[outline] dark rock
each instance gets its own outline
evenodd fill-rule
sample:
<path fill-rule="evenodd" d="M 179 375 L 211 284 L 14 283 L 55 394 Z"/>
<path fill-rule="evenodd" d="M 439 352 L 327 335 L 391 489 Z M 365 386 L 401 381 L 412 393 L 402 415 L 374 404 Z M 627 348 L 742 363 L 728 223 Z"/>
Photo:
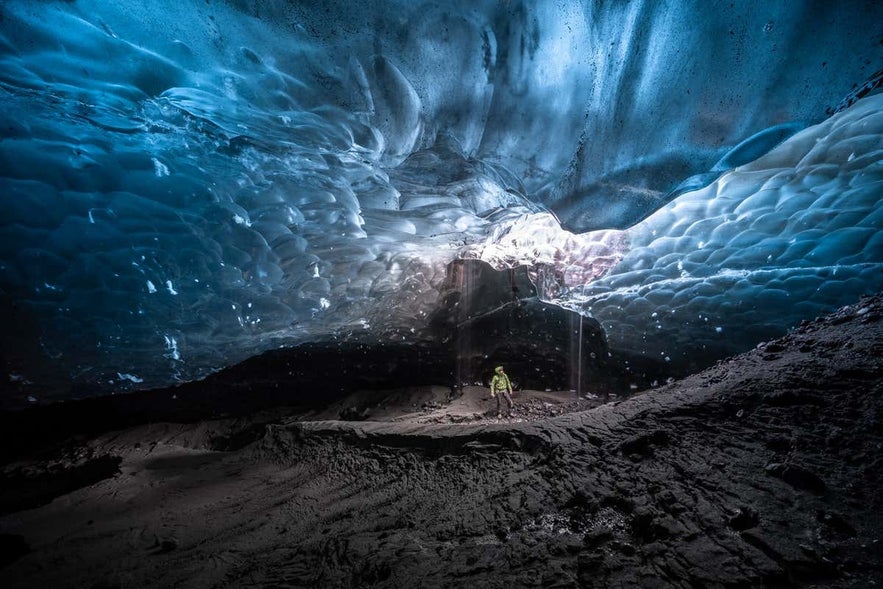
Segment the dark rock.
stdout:
<path fill-rule="evenodd" d="M 751 507 L 742 507 L 737 510 L 736 514 L 728 519 L 727 524 L 730 528 L 736 531 L 742 531 L 757 526 L 760 520 L 758 514 Z"/>
<path fill-rule="evenodd" d="M 853 538 L 857 535 L 857 531 L 853 525 L 847 521 L 845 517 L 839 513 L 820 510 L 816 514 L 817 519 L 827 531 L 827 535 L 835 537 L 839 539 L 844 538 Z"/>
<path fill-rule="evenodd" d="M 577 563 L 578 571 L 581 577 L 585 574 L 590 574 L 598 571 L 604 566 L 604 554 L 597 552 L 595 553 L 586 554 L 584 553 L 579 555 Z"/>
<path fill-rule="evenodd" d="M 808 491 L 814 494 L 820 495 L 826 492 L 827 486 L 823 480 L 814 473 L 805 468 L 798 465 L 778 463 L 772 463 L 765 467 L 766 472 L 771 475 L 781 479 L 796 489 Z"/>
<path fill-rule="evenodd" d="M 370 416 L 370 410 L 366 407 L 361 408 L 355 407 L 347 407 L 339 412 L 339 419 L 346 421 L 362 421 L 368 419 Z"/>
<path fill-rule="evenodd" d="M 778 452 L 788 452 L 792 447 L 792 442 L 791 438 L 784 436 L 772 436 L 765 441 L 765 446 L 771 450 Z"/>
<path fill-rule="evenodd" d="M 610 544 L 611 549 L 620 553 L 627 556 L 633 556 L 636 552 L 635 548 L 632 544 L 625 542 L 621 542 L 617 541 Z"/>
<path fill-rule="evenodd" d="M 637 507 L 632 514 L 631 521 L 632 532 L 636 538 L 645 543 L 653 539 L 654 517 L 654 513 L 649 509 L 645 507 Z"/>
<path fill-rule="evenodd" d="M 266 424 L 260 423 L 250 425 L 226 435 L 218 436 L 212 438 L 209 443 L 209 447 L 214 450 L 227 452 L 239 450 L 252 443 L 262 438 L 266 430 Z"/>
<path fill-rule="evenodd" d="M 49 503 L 55 498 L 114 476 L 118 473 L 122 458 L 115 456 L 106 455 L 95 458 L 88 459 L 80 463 L 67 466 L 61 465 L 37 466 L 36 471 L 13 470 L 3 474 L 0 490 L 0 515 L 33 508 Z"/>
<path fill-rule="evenodd" d="M 622 442 L 619 446 L 619 450 L 625 455 L 633 455 L 648 456 L 652 455 L 652 448 L 655 446 L 665 446 L 669 444 L 671 440 L 671 436 L 669 432 L 665 430 L 658 429 L 651 432 L 638 434 L 631 437 Z"/>
<path fill-rule="evenodd" d="M 24 537 L 20 535 L 10 534 L 0 534 L 0 569 L 14 562 L 30 552 L 30 548 L 25 541 Z"/>
<path fill-rule="evenodd" d="M 597 548 L 613 539 L 612 531 L 607 528 L 599 526 L 588 531 L 583 537 L 583 541 L 586 546 L 590 548 Z"/>
<path fill-rule="evenodd" d="M 635 501 L 628 496 L 622 495 L 614 495 L 612 496 L 605 496 L 599 503 L 602 508 L 609 508 L 617 512 L 625 514 L 629 514 L 633 512 L 635 508 Z"/>
<path fill-rule="evenodd" d="M 373 586 L 384 582 L 388 580 L 392 573 L 392 569 L 388 564 L 384 563 L 369 562 L 355 575 L 353 580 L 355 586 Z"/>
<path fill-rule="evenodd" d="M 566 508 L 574 510 L 580 510 L 584 512 L 596 512 L 599 506 L 597 501 L 581 490 L 577 490 L 574 494 L 565 504 Z"/>
<path fill-rule="evenodd" d="M 157 538 L 153 552 L 153 554 L 163 554 L 171 552 L 177 549 L 179 545 L 178 539 L 170 537 L 168 538 Z"/>
<path fill-rule="evenodd" d="M 782 407 L 802 405 L 825 406 L 831 404 L 828 400 L 821 396 L 816 391 L 800 390 L 781 390 L 777 391 L 770 391 L 763 395 L 762 399 L 765 404 L 776 407 Z"/>

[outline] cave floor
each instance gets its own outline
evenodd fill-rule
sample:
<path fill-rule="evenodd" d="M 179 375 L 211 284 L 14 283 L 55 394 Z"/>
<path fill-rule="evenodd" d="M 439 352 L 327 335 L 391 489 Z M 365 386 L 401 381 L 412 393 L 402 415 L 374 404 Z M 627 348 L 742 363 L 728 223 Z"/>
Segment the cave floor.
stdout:
<path fill-rule="evenodd" d="M 883 439 L 883 297 L 877 296 L 802 326 L 787 336 L 680 381 L 620 400 L 534 391 L 516 393 L 514 416 L 498 420 L 486 389 L 468 387 L 455 396 L 441 386 L 382 393 L 358 393 L 318 412 L 295 415 L 280 408 L 241 418 L 185 424 L 156 423 L 69 441 L 51 454 L 3 466 L 0 581 L 4 587 L 493 587 L 516 586 L 569 587 L 872 587 L 883 579 L 883 473 L 880 450 Z"/>

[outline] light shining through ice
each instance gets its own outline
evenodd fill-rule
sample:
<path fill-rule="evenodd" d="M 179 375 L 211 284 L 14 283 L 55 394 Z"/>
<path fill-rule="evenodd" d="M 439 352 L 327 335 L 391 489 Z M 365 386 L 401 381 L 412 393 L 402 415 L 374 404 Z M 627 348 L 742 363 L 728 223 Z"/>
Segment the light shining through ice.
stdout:
<path fill-rule="evenodd" d="M 0 11 L 0 199 L 0 319 L 17 329 L 3 340 L 34 351 L 29 364 L 7 371 L 32 383 L 50 378 L 140 388 L 192 379 L 268 349 L 310 341 L 409 341 L 426 337 L 426 320 L 437 307 L 448 263 L 458 258 L 480 259 L 499 269 L 525 266 L 541 299 L 599 319 L 612 346 L 679 366 L 701 364 L 750 347 L 800 322 L 883 287 L 883 99 L 879 94 L 883 48 L 866 23 L 883 22 L 883 4 L 846 2 L 836 8 L 785 2 L 465 2 L 288 2 L 237 3 L 7 0 Z"/>

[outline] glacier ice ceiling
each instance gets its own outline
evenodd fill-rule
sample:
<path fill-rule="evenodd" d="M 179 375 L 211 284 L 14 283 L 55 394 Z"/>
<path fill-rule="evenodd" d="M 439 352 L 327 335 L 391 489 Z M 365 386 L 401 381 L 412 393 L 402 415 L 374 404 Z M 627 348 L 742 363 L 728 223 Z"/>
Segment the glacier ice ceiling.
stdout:
<path fill-rule="evenodd" d="M 883 287 L 883 97 L 876 92 L 883 76 L 883 5 L 874 1 L 820 2 L 493 1 L 387 2 L 8 0 L 0 5 L 0 191 L 0 301 L 7 378 L 37 384 L 57 379 L 119 388 L 156 386 L 192 379 L 270 348 L 310 341 L 409 341 L 421 337 L 452 259 L 478 257 L 499 269 L 526 266 L 540 298 L 599 319 L 611 346 L 675 363 L 705 362 L 752 346 L 806 319 Z"/>

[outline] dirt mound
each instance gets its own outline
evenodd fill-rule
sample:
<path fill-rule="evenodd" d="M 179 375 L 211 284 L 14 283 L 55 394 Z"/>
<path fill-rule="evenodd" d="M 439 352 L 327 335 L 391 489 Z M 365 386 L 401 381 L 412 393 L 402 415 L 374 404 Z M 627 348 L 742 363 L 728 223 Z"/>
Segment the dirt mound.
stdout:
<path fill-rule="evenodd" d="M 562 411 L 562 415 L 497 419 L 481 389 L 466 389 L 460 397 L 441 388 L 416 391 L 424 404 L 405 412 L 402 399 L 414 398 L 415 391 L 381 394 L 382 412 L 369 407 L 378 397 L 353 397 L 370 410 L 357 421 L 339 420 L 346 403 L 329 409 L 330 415 L 265 415 L 259 419 L 179 425 L 148 425 L 79 441 L 93 456 L 120 456 L 119 474 L 59 497 L 47 505 L 0 517 L 0 534 L 27 548 L 0 571 L 3 587 L 172 586 L 411 587 L 415 586 L 702 587 L 869 587 L 883 577 L 883 475 L 879 454 L 883 437 L 883 297 L 874 297 L 802 326 L 789 335 L 678 382 L 586 410 L 564 413 L 569 404 L 594 401 L 554 397 L 560 393 L 515 394 L 516 407 L 525 412 Z M 233 439 L 226 452 L 210 441 Z"/>

